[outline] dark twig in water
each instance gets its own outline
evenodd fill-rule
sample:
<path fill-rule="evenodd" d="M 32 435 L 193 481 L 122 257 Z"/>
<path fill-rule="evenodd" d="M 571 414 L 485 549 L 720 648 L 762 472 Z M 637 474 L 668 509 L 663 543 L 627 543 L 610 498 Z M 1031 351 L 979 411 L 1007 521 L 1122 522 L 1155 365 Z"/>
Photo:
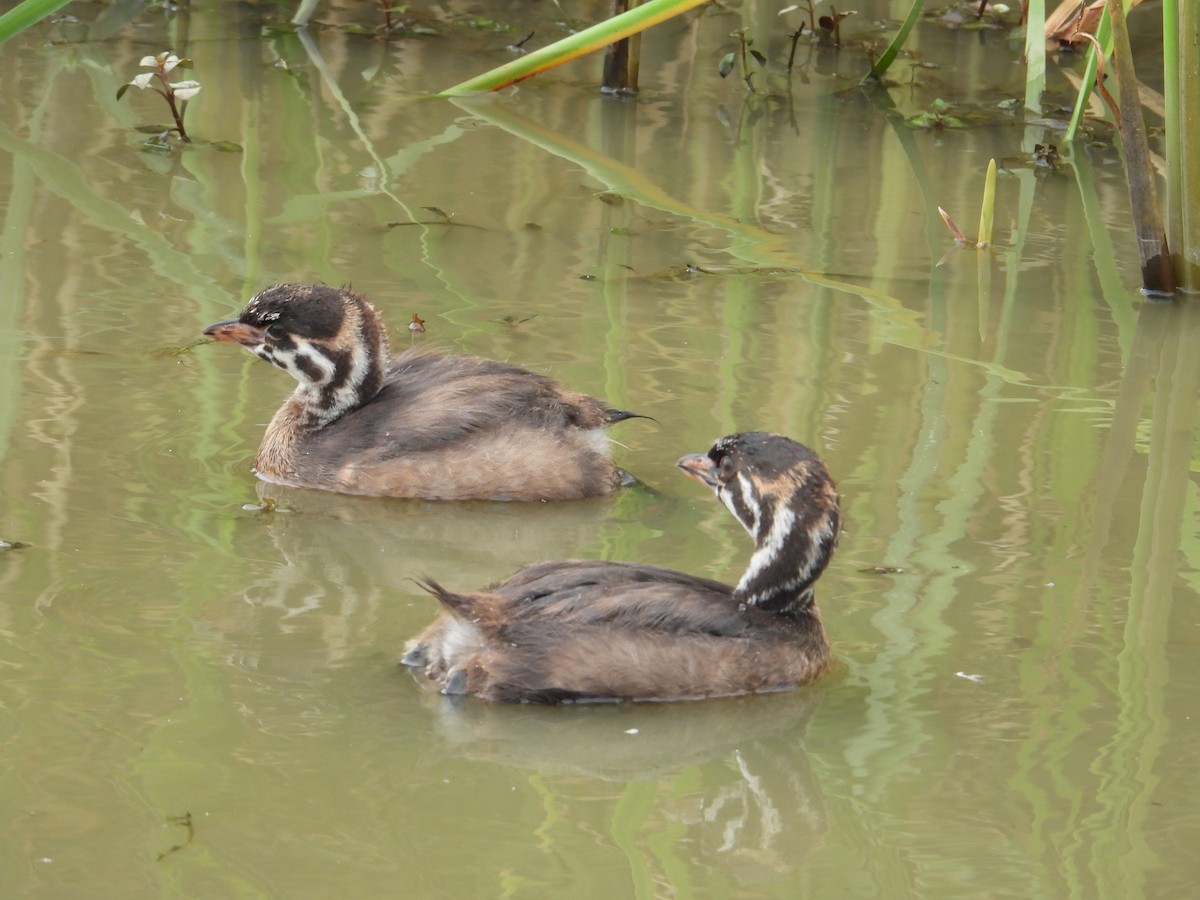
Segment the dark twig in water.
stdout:
<path fill-rule="evenodd" d="M 789 35 L 791 43 L 786 70 L 790 74 L 793 68 L 799 40 L 803 35 L 805 27 L 804 23 L 801 23 L 798 29 Z"/>
<path fill-rule="evenodd" d="M 183 849 L 190 845 L 194 839 L 195 835 L 195 831 L 192 817 L 190 812 L 186 812 L 182 815 L 173 817 L 168 820 L 168 824 L 182 826 L 187 830 L 184 839 L 161 853 L 156 857 L 156 861 L 161 861 L 167 856 Z"/>

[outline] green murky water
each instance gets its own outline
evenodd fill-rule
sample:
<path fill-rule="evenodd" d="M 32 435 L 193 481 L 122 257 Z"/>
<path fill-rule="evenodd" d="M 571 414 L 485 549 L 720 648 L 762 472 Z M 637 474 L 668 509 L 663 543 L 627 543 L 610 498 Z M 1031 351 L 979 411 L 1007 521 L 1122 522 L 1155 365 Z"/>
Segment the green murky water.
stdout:
<path fill-rule="evenodd" d="M 709 9 L 647 39 L 637 102 L 598 96 L 593 63 L 579 62 L 500 96 L 456 104 L 424 96 L 506 58 L 504 45 L 535 29 L 539 44 L 599 11 L 565 4 L 429 6 L 419 21 L 441 32 L 380 41 L 340 26 L 378 21 L 373 3 L 322 6 L 311 39 L 279 27 L 291 11 L 199 2 L 183 15 L 90 3 L 68 8 L 81 20 L 34 30 L 0 49 L 0 538 L 29 545 L 0 552 L 0 874 L 7 896 L 104 897 L 1182 897 L 1198 880 L 1200 457 L 1196 437 L 1200 309 L 1143 304 L 1117 151 L 1101 141 L 1054 174 L 1010 163 L 1056 135 L 997 109 L 1023 93 L 1018 45 L 1005 31 L 957 32 L 925 22 L 913 40 L 927 66 L 900 65 L 890 113 L 853 88 L 865 51 L 802 48 L 789 86 L 779 65 L 795 23 L 777 2 Z M 409 578 L 430 574 L 457 588 L 479 586 L 533 560 L 565 555 L 644 560 L 735 581 L 749 551 L 740 526 L 672 464 L 722 433 L 755 427 L 785 432 L 820 449 L 844 493 L 848 529 L 818 594 L 842 668 L 821 686 L 789 695 L 661 706 L 548 709 L 448 705 L 395 665 L 402 646 L 436 611 Z M 286 376 L 224 346 L 182 347 L 273 280 L 351 282 L 382 306 L 399 341 L 414 311 L 428 322 L 422 342 L 518 362 L 658 419 L 620 425 L 617 458 L 652 488 L 603 501 L 547 506 L 386 502 L 274 490 L 277 512 L 246 510 L 269 492 L 248 471 L 263 426 L 289 387 Z M 241 145 L 145 153 L 135 126 L 166 119 L 154 96 L 113 97 L 143 56 L 169 47 L 194 57 L 203 90 L 187 114 L 193 136 Z M 954 248 L 934 209 L 940 205 L 972 232 L 987 158 L 1010 160 L 999 181 L 996 246 L 986 253 Z M 715 69 L 741 26 L 771 61 L 756 97 Z M 914 130 L 902 122 L 940 97 L 986 116 L 970 129 Z M 851 20 L 865 37 L 890 10 L 880 4 Z M 515 24 L 511 34 L 468 23 L 472 14 Z"/>

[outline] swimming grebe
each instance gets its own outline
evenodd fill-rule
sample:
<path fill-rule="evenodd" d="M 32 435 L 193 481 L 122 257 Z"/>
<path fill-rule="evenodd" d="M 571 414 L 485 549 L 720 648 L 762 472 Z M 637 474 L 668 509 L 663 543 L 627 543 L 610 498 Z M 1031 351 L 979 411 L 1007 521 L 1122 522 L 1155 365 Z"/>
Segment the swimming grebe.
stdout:
<path fill-rule="evenodd" d="M 498 701 L 556 702 L 607 699 L 664 700 L 721 696 L 786 689 L 814 680 L 830 668 L 831 654 L 814 600 L 814 584 L 830 560 L 840 529 L 839 499 L 827 469 L 812 450 L 785 437 L 763 433 L 739 433 L 719 439 L 707 453 L 682 457 L 676 465 L 712 489 L 756 541 L 749 565 L 736 587 L 653 565 L 585 560 L 550 561 L 528 566 L 499 585 L 480 593 L 458 594 L 430 581 L 425 585 L 445 607 L 442 616 L 409 645 L 402 663 L 420 669 L 447 694 L 467 694 Z"/>
<path fill-rule="evenodd" d="M 611 494 L 628 477 L 612 463 L 604 427 L 636 415 L 609 407 L 594 397 L 561 389 L 547 378 L 506 363 L 415 348 L 391 358 L 386 330 L 378 311 L 363 297 L 348 289 L 317 285 L 280 284 L 254 295 L 237 319 L 215 323 L 203 332 L 217 340 L 235 343 L 292 375 L 300 384 L 269 423 L 255 461 L 255 472 L 265 481 L 352 494 L 446 500 L 565 500 Z"/>

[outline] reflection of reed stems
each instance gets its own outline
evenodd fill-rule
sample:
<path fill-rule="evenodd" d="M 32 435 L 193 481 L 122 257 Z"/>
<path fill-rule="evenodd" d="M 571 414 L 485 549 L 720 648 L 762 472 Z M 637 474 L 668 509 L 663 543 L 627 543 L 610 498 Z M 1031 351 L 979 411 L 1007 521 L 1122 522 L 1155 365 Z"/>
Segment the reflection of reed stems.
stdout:
<path fill-rule="evenodd" d="M 1140 312 L 1134 350 L 1126 366 L 1122 396 L 1105 456 L 1109 469 L 1120 467 L 1130 458 L 1147 392 L 1154 390 L 1146 474 L 1131 570 L 1131 590 L 1125 620 L 1123 646 L 1118 655 L 1116 690 L 1121 710 L 1112 739 L 1099 756 L 1103 772 L 1097 797 L 1098 809 L 1087 824 L 1101 838 L 1092 842 L 1092 866 L 1098 881 L 1121 886 L 1122 896 L 1137 896 L 1144 891 L 1142 862 L 1150 851 L 1142 838 L 1159 782 L 1155 770 L 1169 736 L 1165 700 L 1169 677 L 1166 658 L 1174 589 L 1177 581 L 1181 546 L 1190 542 L 1183 527 L 1185 505 L 1190 492 L 1191 437 L 1196 426 L 1200 368 L 1194 349 L 1200 337 L 1200 308 L 1194 304 L 1167 306 L 1146 304 Z M 1103 531 L 1098 521 L 1087 556 L 1093 568 L 1106 540 L 1121 481 L 1109 481 L 1103 468 L 1097 483 L 1105 518 Z"/>
<path fill-rule="evenodd" d="M 14 159 L 12 174 L 12 186 L 0 231 L 0 258 L 5 262 L 0 268 L 0 298 L 6 298 L 0 305 L 0 461 L 6 457 L 19 406 L 20 390 L 20 321 L 23 310 L 22 304 L 15 301 L 23 295 L 22 287 L 26 278 L 26 240 L 32 229 L 34 186 L 35 181 L 32 167 L 27 160 Z"/>
<path fill-rule="evenodd" d="M 158 274 L 168 281 L 191 290 L 200 285 L 215 286 L 210 275 L 196 267 L 190 255 L 177 250 L 160 234 L 135 221 L 123 206 L 98 194 L 80 167 L 57 154 L 17 138 L 7 126 L 0 122 L 0 148 L 31 165 L 39 181 L 78 209 L 104 231 L 125 236 L 141 248 Z"/>
<path fill-rule="evenodd" d="M 297 37 L 309 57 L 311 63 L 321 77 L 339 107 L 345 115 L 349 125 L 376 166 L 379 174 L 379 190 L 397 204 L 410 218 L 414 218 L 411 209 L 393 193 L 388 184 L 392 174 L 382 158 L 378 154 L 370 137 L 365 133 L 357 114 L 348 100 L 330 71 L 312 37 L 306 30 L 301 29 L 297 33 Z"/>
<path fill-rule="evenodd" d="M 452 101 L 473 115 L 577 165 L 611 190 L 646 206 L 684 217 L 726 233 L 730 239 L 729 254 L 762 266 L 786 268 L 788 274 L 817 286 L 851 294 L 862 298 L 880 320 L 880 335 L 891 343 L 973 365 L 979 365 L 978 361 L 936 350 L 937 335 L 921 324 L 921 316 L 905 307 L 899 299 L 872 288 L 794 265 L 791 236 L 770 232 L 728 216 L 711 213 L 675 199 L 636 170 L 623 165 L 579 142 L 523 119 L 510 111 L 489 103 L 478 103 L 457 99 Z M 987 370 L 1015 385 L 1029 380 L 1023 374 L 994 364 L 982 363 Z"/>

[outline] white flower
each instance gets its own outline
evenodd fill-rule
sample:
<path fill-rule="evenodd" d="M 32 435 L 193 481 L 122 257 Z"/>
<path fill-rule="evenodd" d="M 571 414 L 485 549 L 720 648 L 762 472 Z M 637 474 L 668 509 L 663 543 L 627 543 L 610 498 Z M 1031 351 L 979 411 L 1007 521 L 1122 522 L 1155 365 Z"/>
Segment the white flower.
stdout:
<path fill-rule="evenodd" d="M 156 72 L 147 72 L 136 75 L 128 84 L 144 90 L 150 86 L 152 79 L 156 77 Z"/>

